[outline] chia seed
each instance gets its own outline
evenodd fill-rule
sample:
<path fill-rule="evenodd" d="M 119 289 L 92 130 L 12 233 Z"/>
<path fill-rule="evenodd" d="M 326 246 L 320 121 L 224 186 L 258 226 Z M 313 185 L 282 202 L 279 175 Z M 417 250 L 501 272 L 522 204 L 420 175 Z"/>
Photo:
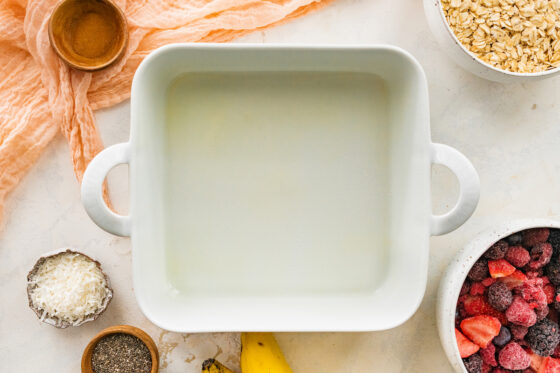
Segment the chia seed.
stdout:
<path fill-rule="evenodd" d="M 121 333 L 106 335 L 95 346 L 92 355 L 91 362 L 94 373 L 150 373 L 152 366 L 152 361 L 150 352 L 147 346 L 138 338 L 132 335 Z"/>

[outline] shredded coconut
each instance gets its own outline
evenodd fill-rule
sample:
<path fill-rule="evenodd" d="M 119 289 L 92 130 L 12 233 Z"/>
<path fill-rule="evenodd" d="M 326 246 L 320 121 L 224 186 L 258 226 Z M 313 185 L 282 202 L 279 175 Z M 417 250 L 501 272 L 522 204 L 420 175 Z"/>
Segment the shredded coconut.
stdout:
<path fill-rule="evenodd" d="M 84 319 L 100 310 L 106 303 L 107 297 L 111 297 L 111 291 L 103 273 L 94 261 L 83 255 L 77 253 L 66 252 L 46 258 L 28 281 L 31 287 L 30 298 L 34 307 L 43 311 L 41 319 L 54 317 L 73 325 L 80 324 Z"/>

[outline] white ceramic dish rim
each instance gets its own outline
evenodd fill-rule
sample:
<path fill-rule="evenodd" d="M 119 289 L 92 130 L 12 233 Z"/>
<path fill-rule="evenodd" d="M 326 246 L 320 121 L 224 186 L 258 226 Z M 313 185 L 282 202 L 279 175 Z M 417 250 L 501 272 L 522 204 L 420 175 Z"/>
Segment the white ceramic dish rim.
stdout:
<path fill-rule="evenodd" d="M 451 364 L 457 373 L 468 373 L 464 366 L 456 343 L 455 330 L 455 321 L 456 303 L 462 286 L 472 266 L 492 244 L 514 233 L 533 228 L 543 227 L 560 229 L 560 221 L 552 219 L 540 218 L 528 218 L 508 221 L 486 230 L 479 234 L 459 251 L 449 265 L 441 280 L 438 292 L 437 303 L 437 322 L 440 341 Z"/>
<path fill-rule="evenodd" d="M 117 165 L 130 162 L 131 152 L 130 142 L 112 146 L 104 150 L 92 161 L 85 174 L 82 186 L 82 200 L 89 215 L 100 227 L 114 234 L 125 236 L 129 236 L 132 230 L 130 217 L 119 215 L 108 209 L 103 200 L 101 190 L 102 182 L 109 170 Z M 432 215 L 428 233 L 435 235 L 445 234 L 457 228 L 470 217 L 477 205 L 479 196 L 479 178 L 473 166 L 461 153 L 446 145 L 432 143 L 428 136 L 430 153 L 429 158 L 432 164 L 441 164 L 450 168 L 457 176 L 460 182 L 460 195 L 456 206 L 444 215 L 436 216 Z M 159 49 L 146 58 L 139 68 L 133 83 L 133 95 L 138 85 L 137 78 L 151 61 L 161 54 L 186 47 L 197 48 L 246 49 L 250 50 L 259 49 L 269 49 L 283 51 L 311 50 L 324 51 L 346 51 L 367 50 L 384 51 L 398 54 L 411 65 L 420 78 L 427 99 L 427 83 L 423 70 L 417 61 L 410 54 L 397 47 L 380 45 L 366 46 L 330 46 L 235 44 L 226 45 L 222 44 L 180 44 L 167 46 Z M 386 325 L 382 328 L 371 329 L 358 326 L 341 328 L 335 325 L 329 328 L 322 328 L 319 330 L 347 331 L 381 330 L 396 327 L 412 316 L 421 303 L 426 285 L 427 273 L 423 276 L 422 291 L 405 317 Z M 176 327 L 173 322 L 167 322 L 152 314 L 141 297 L 137 295 L 137 299 L 142 310 L 152 322 L 167 330 L 186 331 Z M 320 329 L 310 326 L 306 328 L 289 329 L 275 328 L 276 331 L 315 331 Z M 189 330 L 198 332 L 213 331 L 220 328 L 213 329 L 208 327 L 204 329 Z M 135 130 L 132 128 L 130 141 L 134 142 Z M 133 194 L 135 189 L 131 188 L 131 200 L 135 200 Z M 426 127 L 429 135 L 429 120 Z M 221 330 L 237 330 L 226 328 L 222 327 Z"/>
<path fill-rule="evenodd" d="M 531 73 L 524 73 L 514 72 L 497 68 L 481 60 L 477 57 L 464 46 L 458 39 L 448 23 L 445 16 L 442 5 L 440 0 L 436 0 L 436 2 L 439 12 L 441 20 L 445 26 L 445 28 L 449 34 L 453 39 L 455 43 L 466 55 L 485 67 L 498 73 L 502 73 L 506 75 L 518 77 L 532 77 L 536 78 L 545 76 L 557 73 L 560 71 L 560 67 L 558 67 L 544 71 Z"/>

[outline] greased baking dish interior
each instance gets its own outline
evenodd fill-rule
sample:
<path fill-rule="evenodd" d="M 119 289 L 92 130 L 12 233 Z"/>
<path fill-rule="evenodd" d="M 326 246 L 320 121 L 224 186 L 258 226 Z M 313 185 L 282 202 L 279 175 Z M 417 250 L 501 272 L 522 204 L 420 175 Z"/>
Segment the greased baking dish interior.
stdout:
<path fill-rule="evenodd" d="M 185 332 L 226 331 L 363 331 L 393 328 L 407 320 L 419 306 L 426 286 L 430 234 L 444 234 L 458 227 L 471 215 L 478 201 L 479 181 L 475 170 L 464 156 L 452 148 L 431 142 L 427 83 L 420 65 L 406 52 L 391 46 L 331 47 L 248 45 L 183 44 L 163 47 L 146 58 L 137 71 L 132 87 L 131 142 L 111 146 L 94 158 L 83 179 L 82 198 L 89 215 L 100 226 L 112 233 L 132 237 L 134 289 L 140 307 L 150 320 L 164 329 Z M 461 188 L 458 204 L 445 216 L 432 216 L 430 201 L 430 164 L 444 164 L 457 174 Z M 130 164 L 130 216 L 118 216 L 107 208 L 100 195 L 105 174 L 118 163 Z"/>

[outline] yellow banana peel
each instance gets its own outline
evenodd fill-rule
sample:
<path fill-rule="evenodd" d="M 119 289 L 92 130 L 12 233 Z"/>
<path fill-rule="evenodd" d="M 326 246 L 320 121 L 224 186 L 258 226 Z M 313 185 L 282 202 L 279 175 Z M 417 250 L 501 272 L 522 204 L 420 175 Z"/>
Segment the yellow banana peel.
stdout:
<path fill-rule="evenodd" d="M 283 354 L 277 342 L 272 333 L 242 333 L 241 338 L 242 345 L 241 360 L 241 369 L 242 373 L 293 373 L 285 359 Z"/>
<path fill-rule="evenodd" d="M 216 360 L 214 359 L 208 359 L 203 362 L 202 367 L 202 373 L 234 373 L 234 372 L 226 367 Z"/>

